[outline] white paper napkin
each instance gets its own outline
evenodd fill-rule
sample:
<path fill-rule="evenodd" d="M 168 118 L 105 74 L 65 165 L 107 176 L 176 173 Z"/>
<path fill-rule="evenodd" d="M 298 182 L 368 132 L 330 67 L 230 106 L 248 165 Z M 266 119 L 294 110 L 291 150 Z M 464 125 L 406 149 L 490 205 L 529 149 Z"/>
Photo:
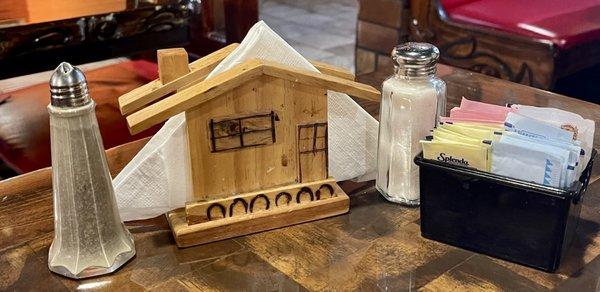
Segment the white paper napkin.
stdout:
<path fill-rule="evenodd" d="M 183 113 L 169 119 L 159 131 L 122 171 L 113 182 L 122 219 L 126 221 L 154 217 L 173 209 L 185 206 L 185 202 L 193 199 L 185 119 Z M 347 95 L 330 91 L 328 93 L 329 174 L 339 181 L 348 179 L 367 180 L 375 178 L 378 122 Z M 316 68 L 296 51 L 262 21 L 252 27 L 241 44 L 212 71 L 207 78 L 223 72 L 247 60 L 256 58 L 317 72 Z"/>

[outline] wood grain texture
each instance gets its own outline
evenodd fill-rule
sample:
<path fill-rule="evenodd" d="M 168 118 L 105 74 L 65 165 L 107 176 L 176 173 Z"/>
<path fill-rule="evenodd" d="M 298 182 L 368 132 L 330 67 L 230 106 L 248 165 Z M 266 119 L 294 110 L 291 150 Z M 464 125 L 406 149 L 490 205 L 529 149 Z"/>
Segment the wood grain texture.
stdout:
<path fill-rule="evenodd" d="M 238 47 L 239 43 L 233 43 L 200 59 L 189 64 L 189 68 L 190 72 L 182 72 L 177 74 L 178 78 L 167 78 L 165 83 L 162 77 L 160 79 L 154 80 L 127 93 L 119 97 L 119 108 L 122 115 L 128 115 L 138 110 L 151 103 L 161 99 L 179 89 L 185 88 L 204 80 L 220 62 Z M 350 80 L 354 80 L 355 76 L 349 71 L 343 68 L 316 61 L 310 61 L 322 73 Z M 171 52 L 175 49 L 167 49 L 165 53 Z"/>
<path fill-rule="evenodd" d="M 318 181 L 312 181 L 308 183 L 298 183 L 241 194 L 218 199 L 187 202 L 185 208 L 187 224 L 192 225 L 243 215 L 252 214 L 261 211 L 267 211 L 283 207 L 287 207 L 297 204 L 301 204 L 317 200 L 326 200 L 337 195 L 336 191 L 340 191 L 335 180 L 332 178 Z"/>
<path fill-rule="evenodd" d="M 495 259 L 422 238 L 419 232 L 419 210 L 385 202 L 374 188 L 372 182 L 363 183 L 343 182 L 339 184 L 350 197 L 351 211 L 344 215 L 183 249 L 177 248 L 164 216 L 127 224 L 135 239 L 137 256 L 121 269 L 108 276 L 75 281 L 52 274 L 47 270 L 47 256 L 53 233 L 52 197 L 50 185 L 30 183 L 29 173 L 0 183 L 0 266 L 5 268 L 0 279 L 0 290 L 34 291 L 43 290 L 75 290 L 93 287 L 109 290 L 249 290 L 288 291 L 377 290 L 400 291 L 421 289 L 438 291 L 464 288 L 533 291 L 546 290 L 569 291 L 592 291 L 597 288 L 600 269 L 600 164 L 596 163 L 591 184 L 582 203 L 581 218 L 573 244 L 556 274 L 551 274 Z M 448 85 L 448 108 L 458 105 L 462 97 L 502 105 L 506 102 L 555 107 L 575 112 L 596 122 L 595 148 L 600 148 L 600 106 L 507 81 L 451 67 L 439 65 L 438 72 Z M 389 71 L 367 76 L 358 76 L 361 81 L 379 86 Z M 369 112 L 376 115 L 380 105 L 361 100 Z M 50 181 L 49 170 L 45 180 Z"/>
<path fill-rule="evenodd" d="M 257 77 L 262 75 L 262 63 L 256 59 L 243 63 L 227 71 L 217 75 L 212 78 L 193 85 L 187 88 L 136 112 L 127 117 L 127 121 L 132 134 L 140 132 L 175 115 L 192 108 L 221 95 Z"/>
<path fill-rule="evenodd" d="M 381 94 L 378 90 L 371 86 L 363 84 L 335 76 L 302 70 L 303 69 L 292 68 L 276 63 L 264 61 L 264 74 L 267 75 L 303 84 L 343 93 L 362 99 L 378 102 Z"/>
<path fill-rule="evenodd" d="M 161 84 L 166 84 L 186 74 L 190 73 L 190 69 L 188 59 L 188 55 L 184 48 L 171 48 L 169 49 L 162 49 L 157 51 L 157 56 L 159 79 L 161 82 Z"/>
<path fill-rule="evenodd" d="M 150 82 L 127 93 L 119 97 L 119 106 L 120 110 L 123 115 L 128 115 L 157 100 L 179 89 L 189 85 L 203 81 L 210 72 L 227 56 L 240 44 L 234 43 L 189 64 L 189 74 L 175 78 L 169 79 L 165 82 L 161 82 L 162 78 Z"/>
<path fill-rule="evenodd" d="M 259 76 L 266 75 L 314 87 L 345 93 L 360 98 L 373 101 L 380 101 L 380 92 L 373 87 L 338 77 L 292 68 L 276 63 L 254 59 L 244 62 L 210 79 L 191 86 L 166 98 L 138 111 L 127 117 L 129 127 L 132 134 L 138 133 L 177 114 L 197 106 L 221 95 Z"/>
<path fill-rule="evenodd" d="M 194 204 L 186 206 L 186 226 L 179 226 L 171 216 L 169 221 L 179 246 L 200 244 L 291 224 L 338 214 L 347 210 L 347 199 L 344 207 L 338 201 L 316 206 L 306 203 L 306 209 L 293 204 L 285 211 L 277 209 L 269 210 L 269 214 L 273 215 L 282 212 L 289 218 L 305 218 L 297 221 L 287 219 L 283 222 L 272 222 L 271 226 L 251 227 L 264 225 L 267 219 L 260 219 L 261 213 L 238 217 L 234 211 L 246 214 L 254 208 L 254 197 L 250 203 L 235 194 L 257 191 L 261 193 L 267 208 L 271 199 L 276 206 L 276 194 L 269 194 L 269 188 L 287 185 L 286 192 L 294 191 L 298 205 L 304 195 L 312 202 L 321 190 L 311 190 L 309 186 L 296 190 L 298 182 L 307 183 L 320 182 L 328 177 L 327 120 L 327 88 L 342 89 L 363 97 L 378 91 L 352 81 L 354 76 L 336 68 L 319 65 L 323 70 L 343 77 L 339 77 L 293 69 L 289 67 L 266 61 L 252 60 L 241 64 L 208 80 L 176 89 L 177 93 L 127 117 L 132 132 L 147 126 L 155 119 L 165 118 L 162 114 L 185 110 L 194 196 L 198 199 L 211 200 L 208 204 Z M 190 75 L 187 63 L 187 53 L 182 48 L 158 51 L 161 84 L 165 84 Z M 247 226 L 247 231 L 239 227 L 233 232 L 219 232 L 219 238 L 213 238 L 208 230 L 216 230 L 238 225 Z M 148 116 L 135 122 L 130 122 L 144 114 Z M 334 187 L 328 183 L 329 192 L 334 193 Z M 216 223 L 214 215 L 224 217 Z M 228 206 L 229 212 L 227 216 L 224 204 Z M 309 215 L 305 213 L 308 209 L 312 210 Z"/>
<path fill-rule="evenodd" d="M 328 126 L 326 118 L 319 123 L 302 124 L 297 126 L 297 138 L 299 177 L 298 182 L 309 182 L 321 179 L 328 176 L 328 155 L 329 151 L 328 146 Z"/>
<path fill-rule="evenodd" d="M 205 203 L 188 205 L 187 212 L 181 209 L 167 213 L 167 218 L 172 229 L 174 237 L 178 247 L 187 247 L 221 240 L 302 223 L 321 219 L 346 213 L 349 209 L 349 198 L 333 179 L 310 184 L 291 185 L 289 186 L 261 192 L 274 199 L 277 194 L 283 192 L 297 192 L 305 187 L 317 190 L 323 184 L 328 183 L 334 188 L 334 195 L 328 198 L 324 197 L 320 200 L 312 200 L 305 198 L 298 203 L 294 200 L 288 205 L 273 206 L 268 210 L 262 210 L 255 212 L 247 212 L 242 211 L 237 215 L 219 219 L 193 224 L 186 223 L 186 212 L 198 213 L 197 217 L 201 217 L 199 213 L 205 213 Z M 209 202 L 211 204 L 216 202 L 231 205 L 235 199 L 254 197 L 256 193 Z"/>
<path fill-rule="evenodd" d="M 407 7 L 405 7 L 407 0 L 359 0 L 359 8 L 358 19 L 394 28 L 406 28 L 406 24 L 408 23 L 408 18 L 406 14 Z"/>
<path fill-rule="evenodd" d="M 297 125 L 302 124 L 327 121 L 327 102 L 325 90 L 263 75 L 233 89 L 186 112 L 186 117 L 188 128 L 188 143 L 190 150 L 194 195 L 196 199 L 207 199 L 222 198 L 237 193 L 247 192 L 292 183 L 299 181 L 297 134 Z M 274 131 L 275 141 L 273 145 L 247 147 L 229 151 L 215 152 L 211 151 L 209 126 L 211 119 L 217 120 L 228 117 L 232 118 L 272 112 L 273 111 L 276 118 L 274 122 Z M 327 178 L 326 173 L 314 180 Z"/>
<path fill-rule="evenodd" d="M 349 80 L 355 80 L 355 75 L 350 71 L 344 68 L 326 63 L 314 60 L 311 60 L 310 63 L 317 68 L 320 72 L 324 74 L 341 78 Z"/>

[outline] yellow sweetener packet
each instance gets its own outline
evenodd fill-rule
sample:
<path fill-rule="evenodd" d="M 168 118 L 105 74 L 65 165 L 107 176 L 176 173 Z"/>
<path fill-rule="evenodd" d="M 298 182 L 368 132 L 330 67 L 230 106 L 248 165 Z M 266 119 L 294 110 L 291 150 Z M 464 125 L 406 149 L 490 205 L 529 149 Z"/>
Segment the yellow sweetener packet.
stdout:
<path fill-rule="evenodd" d="M 434 129 L 433 132 L 433 139 L 434 141 L 438 139 L 443 140 L 447 140 L 450 142 L 466 143 L 467 144 L 485 146 L 489 146 L 488 144 L 484 144 L 482 140 L 480 140 L 452 132 L 447 130 L 441 129 Z"/>
<path fill-rule="evenodd" d="M 438 126 L 438 127 L 432 130 L 432 134 L 436 132 L 438 133 L 442 133 L 454 136 L 462 137 L 472 139 L 474 139 L 468 136 L 457 132 L 451 131 L 445 128 L 443 128 L 440 126 Z"/>
<path fill-rule="evenodd" d="M 468 137 L 473 138 L 480 140 L 494 140 L 494 134 L 495 130 L 489 129 L 483 129 L 462 124 L 443 124 L 437 127 L 443 129 L 444 129 L 461 134 Z"/>
<path fill-rule="evenodd" d="M 491 169 L 491 156 L 492 152 L 491 141 L 487 140 L 480 140 L 462 135 L 458 133 L 442 129 L 433 129 L 433 141 L 447 142 L 462 143 L 483 147 L 487 149 L 487 164 L 486 169 Z"/>
<path fill-rule="evenodd" d="M 490 167 L 488 151 L 487 147 L 463 143 L 435 141 L 426 141 L 422 140 L 421 142 L 423 150 L 423 158 L 428 159 L 435 160 L 447 163 L 473 168 L 484 171 L 489 171 Z"/>
<path fill-rule="evenodd" d="M 486 124 L 480 123 L 473 123 L 463 122 L 457 123 L 459 122 L 455 122 L 452 124 L 462 125 L 464 126 L 476 128 L 484 130 L 502 131 L 504 130 L 504 126 L 502 125 Z"/>

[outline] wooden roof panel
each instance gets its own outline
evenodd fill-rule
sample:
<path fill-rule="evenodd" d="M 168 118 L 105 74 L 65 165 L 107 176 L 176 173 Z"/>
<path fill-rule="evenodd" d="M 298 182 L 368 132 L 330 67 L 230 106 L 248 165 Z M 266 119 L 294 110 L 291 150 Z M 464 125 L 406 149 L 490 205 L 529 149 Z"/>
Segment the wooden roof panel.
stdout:
<path fill-rule="evenodd" d="M 157 100 L 185 86 L 203 81 L 210 72 L 226 57 L 235 49 L 240 45 L 235 43 L 230 45 L 212 53 L 189 64 L 191 72 L 166 84 L 162 84 L 160 80 L 154 80 L 123 95 L 119 97 L 119 106 L 122 115 L 128 115 Z"/>
<path fill-rule="evenodd" d="M 127 117 L 127 121 L 132 134 L 138 133 L 155 125 L 177 114 L 199 105 L 262 75 L 266 75 L 308 85 L 344 93 L 363 99 L 374 101 L 380 101 L 380 92 L 371 86 L 348 80 L 349 74 L 340 74 L 336 76 L 289 67 L 278 63 L 255 59 L 247 61 L 209 79 L 194 84 L 170 96 L 136 112 Z M 170 92 L 166 89 L 161 89 L 161 94 L 175 91 L 169 87 Z M 158 94 L 149 93 L 150 96 L 157 96 Z M 178 82 L 178 79 L 170 83 Z"/>

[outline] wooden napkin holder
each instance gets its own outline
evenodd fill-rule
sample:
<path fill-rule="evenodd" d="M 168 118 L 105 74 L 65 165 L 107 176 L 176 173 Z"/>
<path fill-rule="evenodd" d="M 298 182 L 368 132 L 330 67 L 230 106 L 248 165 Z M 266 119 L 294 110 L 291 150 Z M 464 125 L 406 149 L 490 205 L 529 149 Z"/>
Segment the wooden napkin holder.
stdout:
<path fill-rule="evenodd" d="M 118 100 L 121 112 L 126 116 L 131 134 L 138 133 L 185 111 L 193 187 L 196 201 L 188 202 L 185 207 L 168 213 L 167 217 L 178 247 L 187 247 L 324 218 L 346 213 L 349 209 L 349 198 L 333 179 L 328 176 L 328 164 L 327 89 L 378 102 L 381 94 L 374 87 L 354 82 L 354 75 L 343 69 L 317 62 L 311 62 L 320 72 L 312 72 L 262 60 L 249 60 L 208 79 L 207 75 L 238 46 L 233 44 L 189 64 L 184 49 L 158 50 L 159 78 L 122 96 Z"/>

